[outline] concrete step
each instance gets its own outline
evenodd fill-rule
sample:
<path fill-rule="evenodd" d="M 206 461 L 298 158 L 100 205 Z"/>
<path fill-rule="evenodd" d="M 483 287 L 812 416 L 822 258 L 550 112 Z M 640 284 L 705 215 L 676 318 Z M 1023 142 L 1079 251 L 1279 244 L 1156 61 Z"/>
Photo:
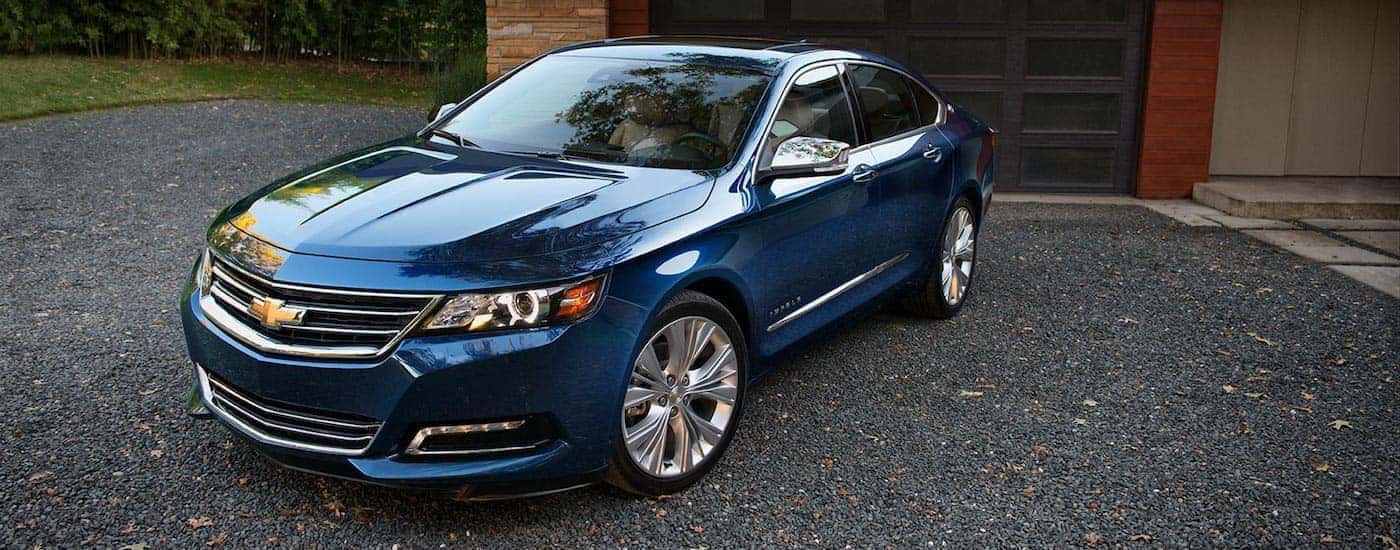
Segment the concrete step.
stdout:
<path fill-rule="evenodd" d="M 1235 216 L 1246 218 L 1263 218 L 1279 220 L 1293 220 L 1305 218 L 1358 219 L 1400 219 L 1400 179 L 1363 179 L 1353 180 L 1332 178 L 1316 180 L 1267 178 L 1256 180 L 1226 181 L 1212 181 L 1195 184 L 1192 198 L 1201 203 Z"/>

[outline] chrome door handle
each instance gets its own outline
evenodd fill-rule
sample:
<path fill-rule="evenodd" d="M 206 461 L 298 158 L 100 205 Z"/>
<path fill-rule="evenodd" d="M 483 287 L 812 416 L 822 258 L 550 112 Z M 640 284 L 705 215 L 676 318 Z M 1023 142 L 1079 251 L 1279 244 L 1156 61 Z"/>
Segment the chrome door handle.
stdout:
<path fill-rule="evenodd" d="M 943 156 L 943 151 L 941 147 L 934 146 L 930 145 L 922 154 L 923 157 L 938 162 L 942 160 Z"/>
<path fill-rule="evenodd" d="M 860 165 L 855 170 L 852 176 L 853 181 L 864 183 L 873 180 L 878 172 L 868 165 Z"/>

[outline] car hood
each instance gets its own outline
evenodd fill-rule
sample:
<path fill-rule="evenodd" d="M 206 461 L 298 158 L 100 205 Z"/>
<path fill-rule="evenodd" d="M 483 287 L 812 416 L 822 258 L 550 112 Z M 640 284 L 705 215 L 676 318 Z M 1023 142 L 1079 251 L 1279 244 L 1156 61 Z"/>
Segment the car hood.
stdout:
<path fill-rule="evenodd" d="M 712 177 L 698 172 L 572 162 L 443 146 L 411 138 L 351 153 L 289 177 L 248 196 L 221 213 L 212 230 L 227 224 L 288 252 L 369 260 L 436 263 L 485 261 L 529 257 L 578 248 L 630 234 L 693 211 L 708 199 Z"/>

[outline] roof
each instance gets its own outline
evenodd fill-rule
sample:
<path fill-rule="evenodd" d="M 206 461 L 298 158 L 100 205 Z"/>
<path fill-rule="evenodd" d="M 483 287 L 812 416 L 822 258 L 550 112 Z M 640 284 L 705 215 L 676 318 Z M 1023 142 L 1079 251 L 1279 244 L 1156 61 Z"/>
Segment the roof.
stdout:
<path fill-rule="evenodd" d="M 816 44 L 773 39 L 695 35 L 676 35 L 672 36 L 644 36 L 610 39 L 582 43 L 558 49 L 553 53 L 567 53 L 572 55 L 664 61 L 683 61 L 723 66 L 744 67 L 770 73 L 775 72 L 785 60 L 796 55 L 813 51 L 835 49 Z"/>

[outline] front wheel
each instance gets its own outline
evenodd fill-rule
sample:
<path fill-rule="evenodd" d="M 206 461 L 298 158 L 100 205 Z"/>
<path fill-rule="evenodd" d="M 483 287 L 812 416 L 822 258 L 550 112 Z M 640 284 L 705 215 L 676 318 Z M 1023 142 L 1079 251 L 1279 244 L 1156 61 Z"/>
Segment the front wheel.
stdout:
<path fill-rule="evenodd" d="M 747 357 L 743 333 L 733 315 L 712 297 L 685 290 L 664 304 L 634 362 L 620 413 L 619 432 L 607 478 L 610 483 L 630 492 L 653 496 L 676 492 L 698 481 L 712 468 L 729 444 L 739 420 L 746 385 Z"/>
<path fill-rule="evenodd" d="M 939 319 L 945 319 L 957 315 L 965 301 L 973 277 L 976 254 L 975 240 L 978 234 L 977 221 L 971 201 L 964 197 L 958 199 L 943 226 L 939 241 L 938 262 L 932 275 L 916 292 L 909 304 L 909 309 L 917 315 Z"/>

